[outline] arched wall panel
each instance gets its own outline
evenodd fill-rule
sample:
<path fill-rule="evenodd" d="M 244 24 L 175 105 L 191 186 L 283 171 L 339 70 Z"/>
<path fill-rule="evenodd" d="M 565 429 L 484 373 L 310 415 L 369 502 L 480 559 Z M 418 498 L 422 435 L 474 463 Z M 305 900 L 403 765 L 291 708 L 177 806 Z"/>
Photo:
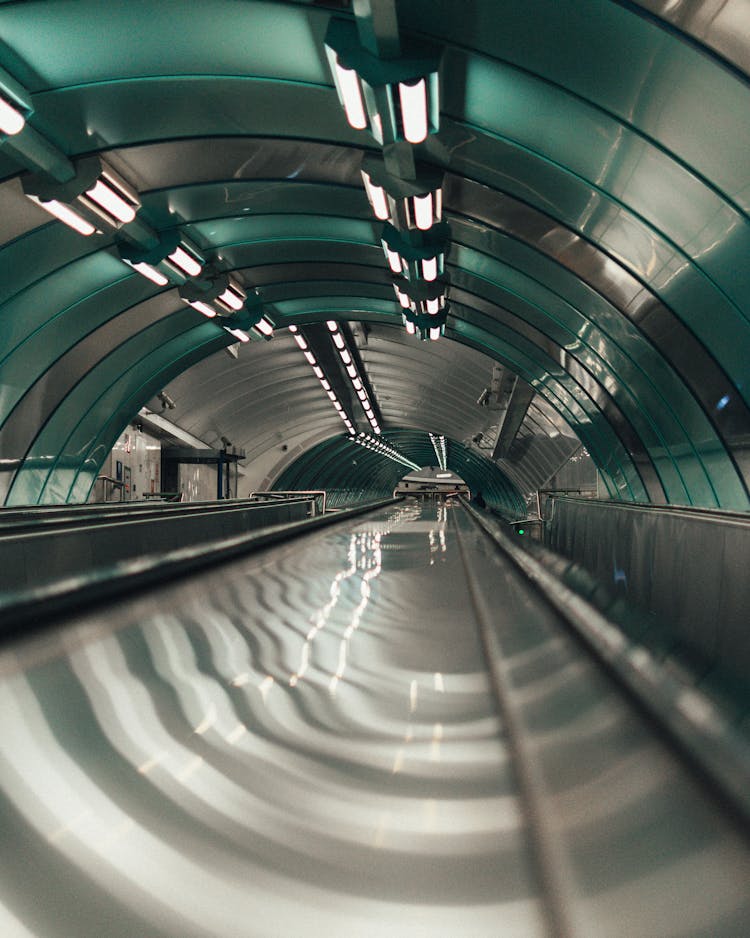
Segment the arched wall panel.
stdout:
<path fill-rule="evenodd" d="M 449 260 L 454 286 L 448 337 L 514 370 L 563 417 L 596 461 L 609 494 L 620 497 L 747 509 L 750 477 L 750 300 L 747 144 L 750 139 L 750 87 L 740 69 L 741 45 L 729 48 L 721 30 L 656 4 L 615 3 L 610 0 L 451 3 L 419 1 L 399 4 L 400 28 L 443 41 L 441 134 L 423 154 L 448 166 L 445 203 L 455 246 Z M 180 226 L 206 253 L 260 288 L 279 325 L 328 317 L 386 327 L 399 319 L 358 173 L 359 151 L 373 142 L 348 128 L 331 86 L 321 44 L 330 13 L 320 4 L 209 0 L 176 19 L 171 3 L 113 0 L 104 8 L 90 0 L 0 4 L 0 63 L 33 94 L 32 126 L 70 155 L 102 151 L 141 191 L 144 217 L 160 231 Z M 123 424 L 168 375 L 230 341 L 208 322 L 184 331 L 178 308 L 120 265 L 106 236 L 84 241 L 25 201 L 16 176 L 23 167 L 21 138 L 0 143 L 0 325 L 0 455 L 6 480 L 20 467 L 11 498 L 82 498 L 88 483 L 28 483 L 33 465 L 63 466 L 80 459 L 81 479 L 90 479 L 111 426 L 89 446 L 94 418 L 75 418 L 89 375 L 113 370 L 108 404 Z M 325 404 L 309 395 L 301 409 L 280 418 L 291 435 L 309 418 L 311 440 L 325 431 Z M 127 356 L 132 336 L 157 336 L 163 350 L 175 343 L 172 364 Z M 472 422 L 468 395 L 463 405 L 444 397 L 445 426 Z M 282 401 L 284 380 L 259 382 L 253 394 Z M 387 377 L 393 401 L 407 403 L 413 387 Z M 251 425 L 258 412 L 248 400 L 238 409 Z M 171 334 L 149 330 L 149 316 L 170 325 Z M 230 409 L 221 396 L 215 405 L 223 420 Z"/>

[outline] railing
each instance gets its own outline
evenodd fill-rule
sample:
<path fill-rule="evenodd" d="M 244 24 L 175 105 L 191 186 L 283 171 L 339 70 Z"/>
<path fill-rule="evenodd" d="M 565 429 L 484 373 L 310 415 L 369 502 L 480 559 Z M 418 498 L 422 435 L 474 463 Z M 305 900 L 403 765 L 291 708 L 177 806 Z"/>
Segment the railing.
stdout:
<path fill-rule="evenodd" d="M 572 498 L 553 498 L 551 516 L 545 525 L 545 543 L 555 551 L 589 571 L 615 597 L 619 596 L 645 613 L 643 641 L 671 662 L 672 667 L 685 669 L 730 699 L 750 698 L 750 642 L 748 638 L 748 611 L 750 607 L 750 513 L 677 506 L 642 505 Z"/>
<path fill-rule="evenodd" d="M 327 509 L 326 506 L 326 490 L 289 490 L 287 491 L 264 491 L 254 492 L 249 495 L 251 499 L 259 501 L 269 501 L 280 500 L 302 496 L 309 496 L 315 498 L 316 510 L 314 514 L 325 514 Z"/>

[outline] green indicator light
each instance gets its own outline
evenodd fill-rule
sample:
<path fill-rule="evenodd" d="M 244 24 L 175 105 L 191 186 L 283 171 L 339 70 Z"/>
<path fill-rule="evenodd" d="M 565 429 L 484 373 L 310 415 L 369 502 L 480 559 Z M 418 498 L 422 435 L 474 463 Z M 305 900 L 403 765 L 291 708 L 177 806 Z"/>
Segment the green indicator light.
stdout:
<path fill-rule="evenodd" d="M 525 530 L 522 528 L 518 528 L 517 532 L 519 535 L 523 535 L 525 534 Z"/>

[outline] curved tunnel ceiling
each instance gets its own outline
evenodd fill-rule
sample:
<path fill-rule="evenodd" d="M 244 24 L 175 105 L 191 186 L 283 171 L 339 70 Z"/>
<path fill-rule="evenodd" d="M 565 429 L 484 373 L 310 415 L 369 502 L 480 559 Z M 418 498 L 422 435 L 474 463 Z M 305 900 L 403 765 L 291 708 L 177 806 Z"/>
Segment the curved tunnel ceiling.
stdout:
<path fill-rule="evenodd" d="M 373 343 L 357 343 L 385 421 L 384 431 L 413 427 L 468 441 L 479 418 L 469 391 L 472 353 L 498 362 L 534 388 L 533 413 L 554 412 L 591 456 L 611 497 L 747 509 L 750 478 L 750 347 L 748 247 L 750 99 L 746 69 L 750 40 L 728 28 L 742 4 L 695 4 L 692 16 L 675 14 L 671 4 L 585 0 L 476 0 L 470 4 L 417 0 L 399 5 L 399 28 L 443 43 L 441 133 L 424 147 L 425 158 L 446 166 L 445 211 L 452 228 L 451 309 L 445 337 L 428 354 L 396 333 L 400 318 L 359 174 L 360 156 L 374 141 L 348 128 L 331 83 L 321 41 L 333 8 L 348 16 L 346 4 L 204 1 L 176 15 L 170 2 L 0 2 L 0 66 L 32 93 L 31 126 L 70 156 L 100 151 L 141 193 L 142 216 L 159 232 L 179 227 L 207 254 L 257 287 L 279 326 L 331 318 L 368 325 Z M 0 374 L 0 489 L 8 504 L 85 499 L 105 455 L 124 426 L 158 390 L 193 373 L 210 387 L 214 423 L 234 394 L 225 332 L 121 264 L 109 236 L 80 237 L 30 203 L 21 193 L 23 134 L 0 143 L 0 321 L 3 335 Z M 269 474 L 275 465 L 273 430 L 305 450 L 342 429 L 281 333 L 269 344 L 243 348 L 253 398 L 237 402 L 246 424 L 235 435 L 256 441 Z M 416 407 L 421 363 L 430 357 L 453 395 L 436 379 L 427 403 Z M 510 467 L 506 474 L 521 490 L 534 476 Z M 205 406 L 189 423 L 213 420 Z"/>

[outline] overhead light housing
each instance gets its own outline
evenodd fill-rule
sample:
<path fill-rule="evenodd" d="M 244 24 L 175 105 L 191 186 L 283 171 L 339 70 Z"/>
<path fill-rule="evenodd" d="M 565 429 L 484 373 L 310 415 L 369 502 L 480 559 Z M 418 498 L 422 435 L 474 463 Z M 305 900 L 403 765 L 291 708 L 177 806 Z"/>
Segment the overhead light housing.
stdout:
<path fill-rule="evenodd" d="M 416 162 L 416 175 L 414 179 L 404 179 L 387 171 L 383 158 L 374 154 L 366 154 L 362 161 L 361 172 L 367 196 L 376 218 L 389 222 L 400 230 L 411 229 L 426 231 L 442 221 L 444 172 L 438 168 L 422 162 Z"/>
<path fill-rule="evenodd" d="M 188 278 L 200 276 L 204 271 L 205 261 L 197 248 L 177 231 L 161 232 L 157 245 L 149 249 L 144 249 L 129 242 L 118 242 L 117 247 L 120 259 L 143 276 L 160 286 L 165 286 L 169 283 L 177 285 L 184 284 Z"/>
<path fill-rule="evenodd" d="M 180 297 L 188 304 L 197 308 L 196 301 L 204 307 L 212 308 L 214 315 L 233 316 L 243 309 L 248 296 L 236 279 L 224 272 L 220 272 L 211 267 L 204 267 L 201 272 L 201 277 L 186 281 L 179 289 Z"/>
<path fill-rule="evenodd" d="M 75 161 L 76 174 L 70 181 L 60 183 L 43 173 L 28 173 L 21 178 L 25 194 L 38 205 L 79 233 L 88 235 L 98 230 L 103 223 L 106 228 L 116 230 L 133 221 L 141 205 L 137 192 L 113 169 L 98 154 Z"/>
<path fill-rule="evenodd" d="M 360 45 L 356 22 L 332 17 L 325 38 L 325 47 L 338 96 L 350 125 L 357 130 L 369 129 L 374 138 L 383 146 L 402 141 L 419 145 L 428 135 L 439 132 L 439 90 L 438 71 L 442 50 L 440 46 L 423 40 L 400 38 L 404 54 L 395 58 L 382 59 Z"/>
<path fill-rule="evenodd" d="M 411 281 L 436 281 L 443 276 L 445 267 L 445 258 L 450 246 L 450 226 L 444 221 L 433 226 L 429 231 L 423 232 L 410 229 L 400 231 L 389 223 L 384 226 L 381 236 L 381 243 L 390 268 L 394 274 L 402 275 Z"/>
<path fill-rule="evenodd" d="M 274 320 L 270 318 L 258 293 L 254 290 L 250 290 L 246 296 L 241 309 L 229 315 L 225 313 L 221 313 L 221 321 L 228 324 L 234 330 L 238 329 L 248 334 L 250 339 L 268 341 L 272 339 L 275 326 Z"/>
<path fill-rule="evenodd" d="M 220 272 L 211 267 L 205 267 L 201 278 L 187 281 L 180 286 L 178 290 L 181 300 L 209 318 L 219 317 L 217 322 L 233 334 L 241 332 L 247 335 L 249 339 L 271 339 L 275 327 L 273 322 L 264 311 L 263 303 L 255 290 L 247 294 L 235 278 L 224 272 Z"/>
<path fill-rule="evenodd" d="M 30 94 L 14 79 L 0 67 L 0 135 L 9 136 L 15 136 L 23 130 L 29 117 L 33 111 Z"/>
<path fill-rule="evenodd" d="M 450 304 L 448 299 L 449 279 L 446 275 L 434 281 L 412 281 L 400 276 L 394 279 L 394 289 L 402 314 L 402 318 L 408 333 L 413 335 L 418 333 L 422 340 L 435 340 L 444 335 L 445 325 Z"/>

